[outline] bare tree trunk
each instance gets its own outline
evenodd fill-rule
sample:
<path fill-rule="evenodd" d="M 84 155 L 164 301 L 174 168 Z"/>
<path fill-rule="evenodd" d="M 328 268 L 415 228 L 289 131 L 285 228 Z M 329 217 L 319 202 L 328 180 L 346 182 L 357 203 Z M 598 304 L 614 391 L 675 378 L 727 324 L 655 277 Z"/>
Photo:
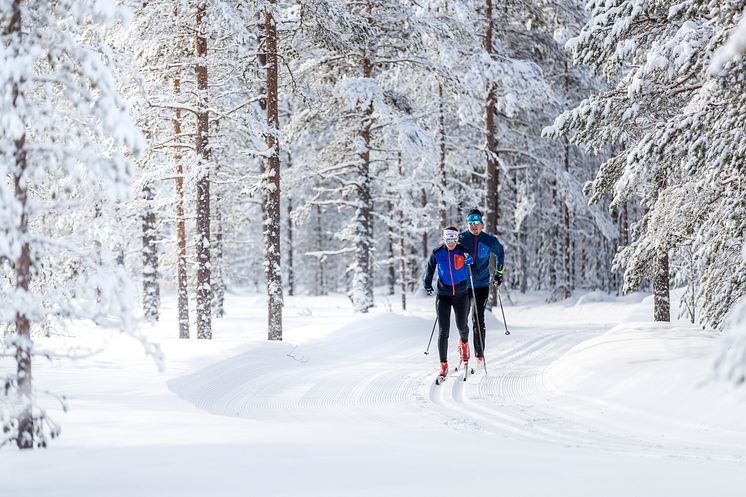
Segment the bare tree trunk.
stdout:
<path fill-rule="evenodd" d="M 389 290 L 389 295 L 394 295 L 396 292 L 396 251 L 395 232 L 392 226 L 387 226 L 389 242 L 388 246 L 389 250 L 388 266 L 389 272 L 388 276 Z M 391 201 L 387 201 L 386 205 L 388 213 L 394 213 L 394 208 Z"/>
<path fill-rule="evenodd" d="M 146 203 L 146 208 L 142 218 L 142 230 L 143 234 L 142 238 L 143 274 L 143 310 L 145 319 L 152 322 L 157 322 L 159 319 L 160 297 L 158 252 L 156 242 L 157 227 L 156 226 L 156 215 L 152 205 L 154 195 L 151 186 L 146 184 L 143 188 L 143 196 Z"/>
<path fill-rule="evenodd" d="M 372 292 L 373 283 L 371 271 L 371 252 L 372 224 L 371 214 L 372 206 L 370 168 L 370 139 L 371 121 L 373 109 L 371 103 L 363 115 L 359 135 L 365 148 L 360 154 L 360 159 L 358 167 L 357 190 L 359 205 L 355 214 L 356 236 L 357 240 L 356 263 L 354 271 L 352 292 L 355 312 L 366 313 L 373 304 Z M 370 78 L 372 74 L 372 65 L 367 53 L 362 59 L 363 77 Z"/>
<path fill-rule="evenodd" d="M 485 109 L 486 142 L 486 196 L 487 203 L 486 214 L 487 218 L 486 230 L 494 235 L 498 235 L 499 201 L 498 195 L 499 185 L 499 176 L 496 131 L 496 123 L 497 89 L 494 81 L 489 81 L 487 87 L 487 97 Z M 486 0 L 485 12 L 486 22 L 486 30 L 484 38 L 484 49 L 490 58 L 494 58 L 495 52 L 492 41 L 494 27 L 493 8 L 492 0 Z M 495 307 L 497 299 L 495 286 L 491 286 L 487 308 Z M 494 272 L 494 262 L 491 257 L 490 266 L 490 271 Z"/>
<path fill-rule="evenodd" d="M 266 63 L 267 98 L 266 100 L 267 124 L 269 131 L 266 136 L 267 147 L 271 152 L 267 159 L 266 174 L 266 198 L 265 210 L 268 218 L 265 225 L 265 251 L 268 303 L 268 340 L 282 340 L 282 316 L 283 296 L 281 262 L 281 197 L 279 144 L 277 135 L 279 131 L 277 31 L 276 22 L 271 11 L 267 9 L 264 13 L 265 21 L 265 36 L 264 40 Z M 269 0 L 272 5 L 276 5 L 276 0 Z"/>
<path fill-rule="evenodd" d="M 211 320 L 212 288 L 211 283 L 210 252 L 210 173 L 208 139 L 209 117 L 207 97 L 208 87 L 208 73 L 206 64 L 207 50 L 207 40 L 204 33 L 203 20 L 206 14 L 206 3 L 199 3 L 196 13 L 195 50 L 197 61 L 195 68 L 197 84 L 196 149 L 198 160 L 198 170 L 196 184 L 197 195 L 196 222 L 197 232 L 196 237 L 197 259 L 197 289 L 196 293 L 197 313 L 197 338 L 202 339 L 212 339 Z"/>
<path fill-rule="evenodd" d="M 211 261 L 211 266 L 214 279 L 213 285 L 214 289 L 213 296 L 213 315 L 217 318 L 221 318 L 225 316 L 224 300 L 225 300 L 225 286 L 223 266 L 223 237 L 221 203 L 222 198 L 218 190 L 215 196 L 214 214 L 215 234 L 214 232 L 215 242 L 215 251 L 214 256 Z M 216 168 L 216 175 L 219 170 L 219 164 Z"/>
<path fill-rule="evenodd" d="M 288 251 L 287 263 L 288 285 L 287 287 L 289 296 L 293 296 L 295 292 L 294 255 L 293 237 L 294 225 L 292 216 L 293 214 L 293 205 L 292 198 L 286 191 L 287 205 L 287 229 Z M 287 164 L 286 168 L 292 167 L 292 156 L 289 152 L 287 155 Z"/>
<path fill-rule="evenodd" d="M 428 238 L 426 230 L 422 235 L 422 257 L 425 261 L 429 257 L 429 253 Z M 421 193 L 421 207 L 427 207 L 427 195 L 425 190 L 423 189 Z M 440 228 L 446 228 L 444 226 Z"/>
<path fill-rule="evenodd" d="M 184 208 L 184 167 L 180 150 L 177 146 L 174 155 L 176 170 L 176 223 L 177 245 L 177 269 L 178 291 L 178 306 L 179 338 L 188 339 L 190 334 L 189 329 L 188 286 L 188 279 L 186 253 L 186 230 Z M 174 135 L 178 137 L 181 133 L 181 110 L 176 109 L 173 124 Z M 180 93 L 180 79 L 176 78 L 174 82 L 174 92 L 177 97 Z"/>
<path fill-rule="evenodd" d="M 18 435 L 16 442 L 19 449 L 29 449 L 34 447 L 34 422 L 32 410 L 33 399 L 32 378 L 32 343 L 30 333 L 30 321 L 23 311 L 17 311 L 15 316 L 17 379 L 20 401 L 23 407 L 19 416 Z M 27 168 L 27 152 L 25 148 L 26 131 L 15 142 L 15 171 L 13 175 L 16 201 L 22 207 L 18 227 L 19 237 L 22 241 L 21 252 L 15 262 L 16 278 L 16 290 L 20 295 L 28 292 L 31 276 L 31 257 L 29 241 L 29 235 L 26 179 L 24 175 Z M 18 43 L 22 36 L 22 20 L 20 6 L 21 0 L 13 0 L 12 13 L 6 33 L 15 38 Z M 18 83 L 14 83 L 12 89 L 12 106 L 16 109 L 19 105 L 18 99 L 23 99 Z"/>
<path fill-rule="evenodd" d="M 670 305 L 669 282 L 669 257 L 667 252 L 659 256 L 657 263 L 656 273 L 653 278 L 654 310 L 654 321 L 670 322 Z"/>
<path fill-rule="evenodd" d="M 445 196 L 447 189 L 446 184 L 447 180 L 446 169 L 446 143 L 445 126 L 444 105 L 442 84 L 439 82 L 438 86 L 439 92 L 439 126 L 440 146 L 439 169 L 438 168 L 440 197 L 438 200 L 439 210 L 440 228 L 448 227 L 447 218 Z"/>
<path fill-rule="evenodd" d="M 287 201 L 288 207 L 287 213 L 288 219 L 288 225 L 287 229 L 288 235 L 288 258 L 287 262 L 288 266 L 288 296 L 294 296 L 294 282 L 295 278 L 294 271 L 294 262 L 293 239 L 293 224 L 292 215 L 293 209 L 292 198 L 288 197 Z"/>
<path fill-rule="evenodd" d="M 398 213 L 399 227 L 399 278 L 402 310 L 405 311 L 407 307 L 406 290 L 407 267 L 405 245 L 405 234 L 403 228 L 405 225 L 404 210 L 403 212 L 404 199 L 400 198 L 399 201 Z M 402 165 L 401 152 L 398 153 L 398 167 L 399 177 L 403 177 L 403 170 Z M 391 207 L 388 212 L 392 212 Z"/>
<path fill-rule="evenodd" d="M 564 258 L 563 256 L 564 266 L 562 269 L 564 273 L 562 281 L 566 284 L 564 294 L 564 298 L 569 298 L 575 285 L 575 271 L 573 247 L 571 240 L 571 213 L 566 201 L 563 201 L 563 218 L 565 231 L 564 236 Z M 564 135 L 563 139 L 564 163 L 564 170 L 569 173 L 570 169 L 570 146 L 568 138 Z M 564 60 L 564 85 L 566 94 L 569 94 L 570 87 L 569 76 L 569 69 L 567 59 Z"/>
<path fill-rule="evenodd" d="M 325 233 L 323 228 L 323 224 L 321 207 L 317 205 L 316 209 L 317 227 L 316 225 L 317 244 L 317 250 L 321 253 L 324 249 L 324 239 Z M 318 289 L 315 293 L 315 295 L 326 295 L 326 289 L 324 265 L 324 259 L 322 255 L 318 259 Z"/>

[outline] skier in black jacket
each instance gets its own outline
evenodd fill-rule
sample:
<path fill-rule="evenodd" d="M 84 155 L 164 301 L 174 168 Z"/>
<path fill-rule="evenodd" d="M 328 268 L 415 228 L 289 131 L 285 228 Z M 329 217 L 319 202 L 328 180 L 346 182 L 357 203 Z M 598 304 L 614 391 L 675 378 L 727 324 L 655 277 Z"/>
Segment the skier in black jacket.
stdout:
<path fill-rule="evenodd" d="M 444 243 L 433 250 L 429 260 L 424 280 L 424 289 L 431 296 L 433 292 L 432 282 L 436 266 L 438 270 L 437 296 L 436 304 L 439 327 L 438 345 L 441 367 L 438 378 L 441 382 L 448 372 L 447 355 L 451 307 L 454 311 L 456 323 L 460 334 L 459 343 L 459 351 L 465 364 L 469 358 L 469 348 L 468 341 L 469 329 L 468 325 L 469 303 L 467 292 L 467 283 L 469 279 L 468 271 L 466 266 L 474 263 L 468 249 L 459 244 L 459 232 L 455 227 L 449 226 L 443 232 Z"/>

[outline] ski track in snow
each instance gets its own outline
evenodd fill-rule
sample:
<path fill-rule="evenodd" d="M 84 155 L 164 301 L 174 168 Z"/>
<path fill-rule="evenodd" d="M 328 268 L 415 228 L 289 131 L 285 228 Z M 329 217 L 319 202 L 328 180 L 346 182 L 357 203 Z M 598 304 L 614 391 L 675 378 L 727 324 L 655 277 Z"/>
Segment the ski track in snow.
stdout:
<path fill-rule="evenodd" d="M 605 331 L 604 326 L 549 329 L 517 329 L 507 338 L 494 326 L 488 330 L 487 376 L 482 369 L 463 382 L 463 370 L 453 371 L 441 386 L 435 385 L 437 350 L 433 346 L 429 356 L 422 356 L 422 333 L 397 333 L 388 330 L 377 338 L 372 331 L 342 330 L 330 336 L 335 339 L 303 347 L 303 354 L 311 357 L 308 362 L 281 360 L 286 357 L 270 354 L 262 358 L 250 352 L 216 363 L 194 374 L 172 380 L 168 385 L 180 396 L 211 413 L 262 420 L 332 423 L 341 417 L 364 423 L 418 427 L 423 425 L 423 417 L 434 417 L 450 429 L 480 431 L 498 436 L 519 438 L 571 448 L 582 448 L 636 456 L 711 459 L 742 463 L 745 433 L 730 433 L 733 444 L 699 446 L 687 441 L 657 440 L 611 428 L 593 415 L 599 411 L 598 400 L 564 393 L 545 380 L 546 368 L 574 346 Z M 603 409 L 645 420 L 645 414 L 606 403 Z M 456 363 L 457 354 L 451 349 L 449 358 Z M 451 344 L 455 343 L 457 333 L 451 333 Z M 682 424 L 682 430 L 699 428 Z"/>

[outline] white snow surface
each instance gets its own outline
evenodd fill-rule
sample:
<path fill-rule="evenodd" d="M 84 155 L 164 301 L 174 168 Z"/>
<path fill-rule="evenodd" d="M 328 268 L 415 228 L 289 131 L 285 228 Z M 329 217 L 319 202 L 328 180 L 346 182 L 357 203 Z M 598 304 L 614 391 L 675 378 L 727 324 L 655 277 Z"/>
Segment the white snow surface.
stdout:
<path fill-rule="evenodd" d="M 267 342 L 264 296 L 228 295 L 226 318 L 214 320 L 214 340 L 178 340 L 174 298 L 166 299 L 162 323 L 142 330 L 163 346 L 167 369 L 161 374 L 134 339 L 97 330 L 76 330 L 77 340 L 95 348 L 108 342 L 105 352 L 79 361 L 35 362 L 36 386 L 67 395 L 71 411 L 64 415 L 49 404 L 51 414 L 64 430 L 47 450 L 0 449 L 0 496 L 26 497 L 209 496 L 432 496 L 437 495 L 686 497 L 741 496 L 746 486 L 746 400 L 736 387 L 710 379 L 718 334 L 681 323 L 652 324 L 651 299 L 641 293 L 619 298 L 596 293 L 546 305 L 541 294 L 512 295 L 517 303 L 504 309 L 512 334 L 506 337 L 502 323 L 488 314 L 487 375 L 479 371 L 465 382 L 454 372 L 441 387 L 433 384 L 438 362 L 435 338 L 429 355 L 423 355 L 434 321 L 433 299 L 413 298 L 408 312 L 395 312 L 399 298 L 377 295 L 377 305 L 368 315 L 353 315 L 346 297 L 286 297 L 284 342 Z M 456 333 L 452 330 L 449 357 L 456 366 Z"/>

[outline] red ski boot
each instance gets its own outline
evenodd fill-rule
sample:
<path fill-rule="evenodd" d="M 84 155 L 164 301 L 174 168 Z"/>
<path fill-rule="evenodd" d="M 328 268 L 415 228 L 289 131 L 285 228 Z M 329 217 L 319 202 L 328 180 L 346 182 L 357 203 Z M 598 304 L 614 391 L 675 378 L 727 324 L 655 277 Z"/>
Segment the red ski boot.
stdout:
<path fill-rule="evenodd" d="M 468 363 L 470 355 L 470 350 L 468 342 L 464 342 L 459 336 L 459 340 L 458 349 L 460 354 L 461 362 L 464 367 L 464 373 L 463 380 L 466 381 L 468 375 L 470 370 L 469 369 Z"/>
<path fill-rule="evenodd" d="M 448 363 L 446 362 L 441 362 L 440 365 L 440 371 L 436 379 L 436 385 L 440 385 L 445 379 L 447 377 L 448 369 Z"/>

